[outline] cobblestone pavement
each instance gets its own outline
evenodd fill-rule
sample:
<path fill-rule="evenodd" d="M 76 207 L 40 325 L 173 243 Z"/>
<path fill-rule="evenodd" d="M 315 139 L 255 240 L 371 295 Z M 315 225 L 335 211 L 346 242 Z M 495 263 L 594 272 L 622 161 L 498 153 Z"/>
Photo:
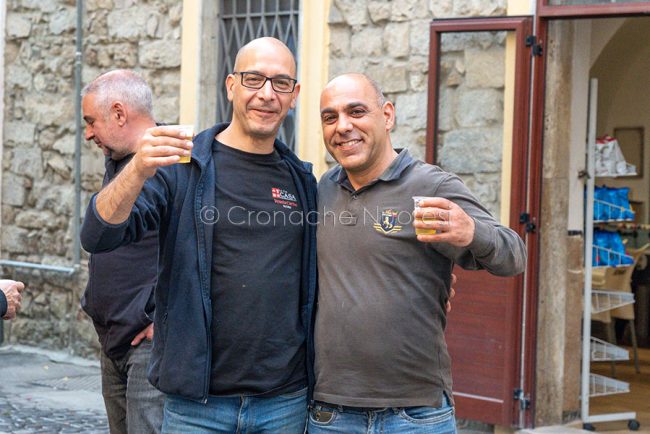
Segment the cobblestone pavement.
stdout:
<path fill-rule="evenodd" d="M 0 433 L 27 434 L 34 434 L 38 433 L 49 434 L 58 433 L 62 434 L 73 433 L 103 434 L 109 432 L 105 413 L 97 411 L 72 411 L 59 409 L 43 408 L 10 402 L 6 397 L 0 395 Z"/>
<path fill-rule="evenodd" d="M 51 352 L 25 347 L 1 347 L 0 352 L 0 434 L 31 434 L 42 433 L 52 434 L 75 433 L 104 434 L 109 432 L 101 391 L 98 362 L 71 357 L 63 353 Z"/>
<path fill-rule="evenodd" d="M 104 434 L 109 432 L 101 391 L 100 369 L 97 361 L 77 358 L 62 353 L 15 345 L 0 347 L 0 434 L 63 434 L 67 433 Z M 493 432 L 492 427 L 481 423 L 458 420 L 459 434 L 484 434 Z"/>

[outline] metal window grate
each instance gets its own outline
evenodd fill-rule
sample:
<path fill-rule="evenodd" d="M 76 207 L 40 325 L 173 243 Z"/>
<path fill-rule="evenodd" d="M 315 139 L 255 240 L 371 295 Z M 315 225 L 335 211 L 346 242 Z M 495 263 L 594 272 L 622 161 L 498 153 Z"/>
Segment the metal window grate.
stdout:
<path fill-rule="evenodd" d="M 232 114 L 232 106 L 228 100 L 224 84 L 226 76 L 234 70 L 234 63 L 237 52 L 243 45 L 256 38 L 266 36 L 276 37 L 285 43 L 292 52 L 298 62 L 298 32 L 300 0 L 221 0 L 218 17 L 219 21 L 219 44 L 217 60 L 217 122 L 230 121 Z M 280 129 L 278 138 L 288 145 L 291 149 L 295 149 L 296 132 L 296 113 L 292 108 Z"/>

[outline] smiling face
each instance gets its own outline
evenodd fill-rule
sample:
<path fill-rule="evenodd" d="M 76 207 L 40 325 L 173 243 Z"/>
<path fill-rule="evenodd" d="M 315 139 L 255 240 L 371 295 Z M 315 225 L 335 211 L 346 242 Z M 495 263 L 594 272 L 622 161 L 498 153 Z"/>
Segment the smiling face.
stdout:
<path fill-rule="evenodd" d="M 233 102 L 233 111 L 232 126 L 245 135 L 256 140 L 274 140 L 282 122 L 287 115 L 288 110 L 295 107 L 296 101 L 300 88 L 298 83 L 292 93 L 278 93 L 273 90 L 271 83 L 268 79 L 261 89 L 253 89 L 245 87 L 241 84 L 241 74 L 229 74 L 226 80 L 226 86 L 229 100 Z M 262 38 L 247 45 L 238 55 L 235 66 L 235 72 L 252 72 L 269 77 L 295 78 L 295 64 L 292 53 L 279 41 L 268 38 Z"/>
<path fill-rule="evenodd" d="M 336 78 L 330 82 L 321 94 L 321 119 L 325 146 L 334 159 L 346 170 L 351 181 L 360 180 L 362 185 L 378 177 L 390 164 L 395 156 L 390 140 L 389 132 L 394 124 L 394 105 L 388 101 L 380 105 L 380 96 L 375 89 L 363 75 L 355 74 L 348 74 Z"/>
<path fill-rule="evenodd" d="M 106 156 L 118 161 L 123 158 L 131 152 L 130 147 L 124 143 L 119 134 L 120 129 L 112 111 L 106 112 L 97 106 L 95 95 L 91 93 L 85 95 L 82 100 L 82 104 L 83 118 L 86 124 L 85 131 L 85 140 L 93 140 Z"/>

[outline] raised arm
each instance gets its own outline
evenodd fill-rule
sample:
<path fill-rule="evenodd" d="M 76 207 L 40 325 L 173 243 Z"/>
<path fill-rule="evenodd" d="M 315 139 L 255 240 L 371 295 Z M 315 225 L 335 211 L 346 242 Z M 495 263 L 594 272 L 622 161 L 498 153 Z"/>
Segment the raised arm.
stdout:
<path fill-rule="evenodd" d="M 174 171 L 161 171 L 157 174 L 157 169 L 177 163 L 181 155 L 186 155 L 192 144 L 182 136 L 181 132 L 172 127 L 156 127 L 148 130 L 138 143 L 138 151 L 115 179 L 91 199 L 81 230 L 81 244 L 87 252 L 96 253 L 110 251 L 122 245 L 140 240 L 148 230 L 158 229 L 174 182 L 170 176 Z"/>
<path fill-rule="evenodd" d="M 125 222 L 129 217 L 133 206 L 147 179 L 155 175 L 156 168 L 178 163 L 181 157 L 189 155 L 192 147 L 191 136 L 187 137 L 182 131 L 172 127 L 157 127 L 148 129 L 143 137 L 139 140 L 138 149 L 133 158 L 117 177 L 98 194 L 95 200 L 95 207 L 98 214 L 105 222 L 116 225 Z"/>

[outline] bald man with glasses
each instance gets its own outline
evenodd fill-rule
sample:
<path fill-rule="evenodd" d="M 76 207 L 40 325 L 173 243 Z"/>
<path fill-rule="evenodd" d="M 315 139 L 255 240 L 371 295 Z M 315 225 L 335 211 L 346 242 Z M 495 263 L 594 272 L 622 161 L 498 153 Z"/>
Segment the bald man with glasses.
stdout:
<path fill-rule="evenodd" d="M 82 243 L 89 252 L 107 251 L 140 239 L 147 230 L 157 229 L 160 235 L 160 274 L 155 292 L 156 300 L 154 347 L 148 379 L 167 395 L 162 432 L 223 433 L 243 432 L 304 433 L 307 415 L 308 389 L 314 384 L 312 331 L 316 281 L 315 237 L 316 183 L 310 164 L 301 162 L 276 136 L 289 110 L 294 108 L 300 91 L 293 54 L 282 42 L 273 38 L 259 38 L 242 47 L 235 60 L 235 70 L 225 80 L 227 95 L 233 106 L 232 122 L 216 125 L 190 139 L 173 126 L 150 128 L 140 141 L 139 150 L 114 181 L 92 198 L 82 229 Z M 177 164 L 181 158 L 192 154 L 190 164 Z"/>

